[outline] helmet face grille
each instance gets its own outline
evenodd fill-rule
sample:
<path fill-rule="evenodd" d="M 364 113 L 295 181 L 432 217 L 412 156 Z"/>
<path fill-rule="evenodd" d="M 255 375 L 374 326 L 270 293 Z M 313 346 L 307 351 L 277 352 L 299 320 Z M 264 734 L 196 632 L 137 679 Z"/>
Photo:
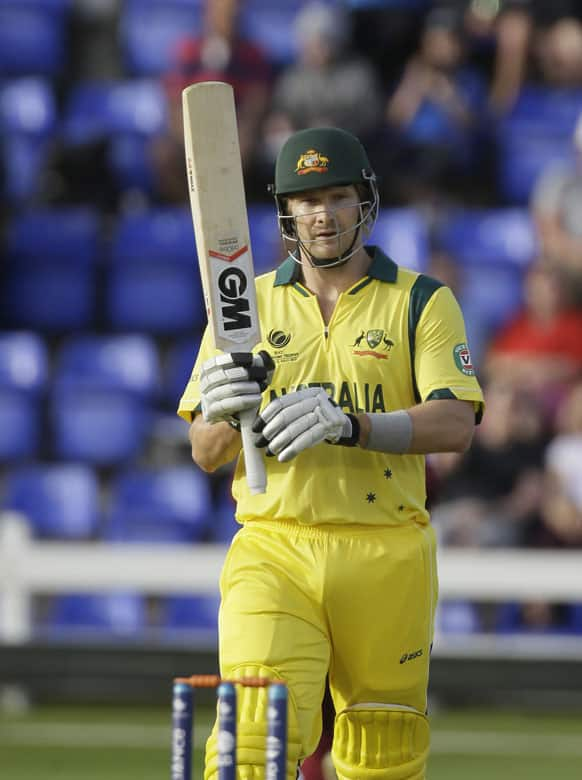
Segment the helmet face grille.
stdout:
<path fill-rule="evenodd" d="M 286 198 L 275 195 L 279 228 L 284 243 L 290 255 L 296 262 L 301 263 L 303 257 L 307 258 L 311 265 L 319 267 L 329 268 L 345 263 L 359 248 L 372 231 L 377 219 L 379 208 L 379 196 L 375 177 L 372 171 L 362 171 L 363 182 L 357 185 L 360 200 L 355 204 L 359 209 L 359 218 L 348 230 L 337 233 L 338 247 L 338 255 L 325 261 L 314 259 L 309 247 L 315 242 L 300 240 L 297 228 L 297 218 L 288 213 Z M 354 231 L 354 239 L 348 250 L 344 253 L 340 253 L 340 240 L 342 236 Z M 361 236 L 361 242 L 356 241 Z"/>

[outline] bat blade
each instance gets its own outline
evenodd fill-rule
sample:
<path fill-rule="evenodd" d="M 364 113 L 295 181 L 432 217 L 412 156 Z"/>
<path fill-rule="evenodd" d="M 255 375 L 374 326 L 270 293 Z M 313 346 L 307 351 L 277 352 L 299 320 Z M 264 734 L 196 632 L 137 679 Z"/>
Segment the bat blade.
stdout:
<path fill-rule="evenodd" d="M 189 193 L 201 279 L 209 324 L 215 346 L 224 351 L 250 351 L 261 340 L 251 248 L 233 90 L 230 85 L 220 82 L 204 82 L 187 87 L 182 94 L 186 162 Z M 252 411 L 241 415 L 241 428 L 247 480 L 251 493 L 263 493 L 267 487 L 262 452 L 255 447 L 251 426 L 255 415 Z"/>

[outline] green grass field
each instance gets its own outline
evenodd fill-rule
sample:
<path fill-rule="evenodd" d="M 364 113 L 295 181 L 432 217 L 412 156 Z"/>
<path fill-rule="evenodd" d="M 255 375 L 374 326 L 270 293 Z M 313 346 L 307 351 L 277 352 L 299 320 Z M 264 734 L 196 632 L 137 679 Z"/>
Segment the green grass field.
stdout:
<path fill-rule="evenodd" d="M 24 714 L 0 714 L 0 777 L 12 780 L 169 780 L 169 711 L 153 709 L 86 707 L 36 708 Z M 432 718 L 433 746 L 428 775 L 429 780 L 521 780 L 546 780 L 551 777 L 567 780 L 579 780 L 582 776 L 582 716 L 544 715 L 474 711 L 455 711 L 435 714 Z M 198 714 L 196 734 L 195 778 L 201 778 L 201 749 L 209 727 L 211 713 L 207 710 Z"/>

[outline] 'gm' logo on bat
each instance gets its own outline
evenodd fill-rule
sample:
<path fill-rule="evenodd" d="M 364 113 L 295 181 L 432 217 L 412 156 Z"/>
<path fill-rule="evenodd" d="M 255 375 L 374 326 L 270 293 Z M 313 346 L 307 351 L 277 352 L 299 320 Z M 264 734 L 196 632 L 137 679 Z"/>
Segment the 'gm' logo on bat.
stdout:
<path fill-rule="evenodd" d="M 218 275 L 218 286 L 220 294 L 222 324 L 225 331 L 249 329 L 252 325 L 251 318 L 248 313 L 250 309 L 249 299 L 245 295 L 248 284 L 246 275 L 240 268 L 227 267 Z"/>
<path fill-rule="evenodd" d="M 454 360 L 457 367 L 463 374 L 474 377 L 475 373 L 469 349 L 467 343 L 460 343 L 455 346 L 453 352 Z"/>

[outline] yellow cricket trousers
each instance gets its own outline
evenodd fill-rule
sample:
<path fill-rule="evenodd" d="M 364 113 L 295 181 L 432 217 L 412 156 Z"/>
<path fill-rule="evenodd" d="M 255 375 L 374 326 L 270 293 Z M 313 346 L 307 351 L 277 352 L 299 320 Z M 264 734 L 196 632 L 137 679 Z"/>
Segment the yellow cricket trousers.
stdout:
<path fill-rule="evenodd" d="M 437 596 L 437 576 L 433 527 L 412 523 L 399 526 L 301 526 L 294 523 L 255 521 L 246 524 L 236 535 L 227 555 L 221 578 L 222 602 L 219 619 L 219 647 L 221 674 L 227 677 L 250 665 L 269 667 L 287 681 L 297 715 L 302 755 L 307 756 L 316 748 L 321 728 L 321 705 L 327 672 L 336 711 L 369 702 L 400 705 L 424 712 L 426 705 L 430 653 Z"/>

